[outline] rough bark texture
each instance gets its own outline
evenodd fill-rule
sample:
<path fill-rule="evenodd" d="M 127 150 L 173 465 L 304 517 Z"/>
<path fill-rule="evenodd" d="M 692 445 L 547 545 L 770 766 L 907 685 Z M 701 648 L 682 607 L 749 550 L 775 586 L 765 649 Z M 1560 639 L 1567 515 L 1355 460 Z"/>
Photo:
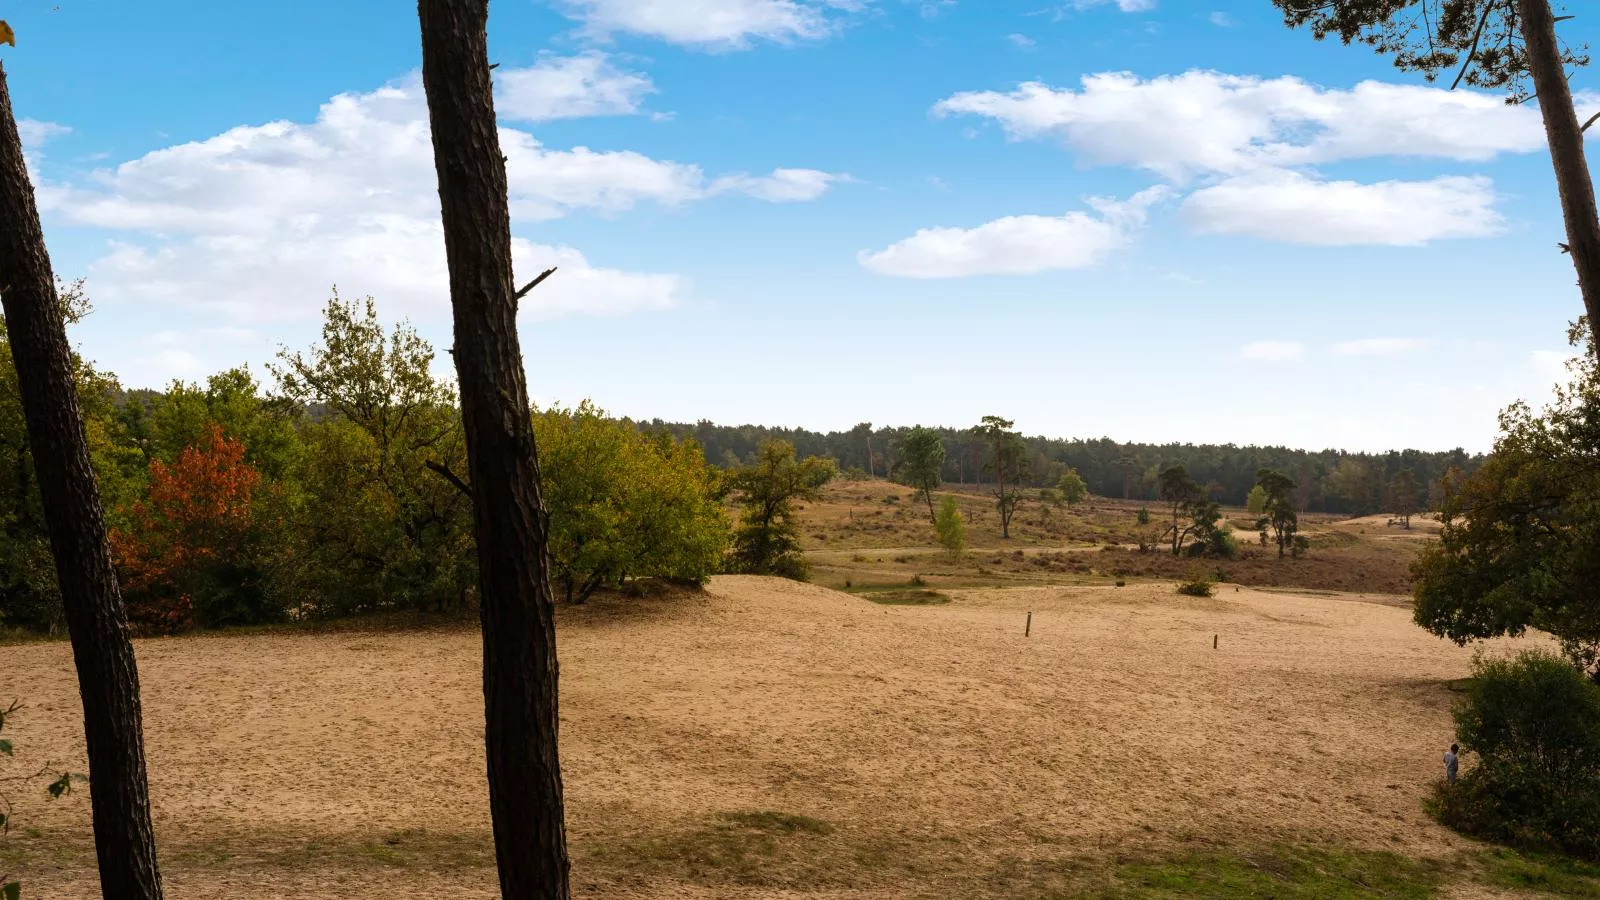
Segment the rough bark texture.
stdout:
<path fill-rule="evenodd" d="M 1586 160 L 1583 137 L 1556 39 L 1555 25 L 1549 0 L 1517 0 L 1518 15 L 1527 50 L 1529 67 L 1544 124 L 1559 191 L 1569 251 L 1574 262 L 1591 330 L 1600 345 L 1600 219 L 1592 180 Z"/>
<path fill-rule="evenodd" d="M 509 900 L 565 900 L 569 895 L 563 795 L 558 753 L 557 658 L 547 551 L 547 527 L 516 323 L 506 173 L 497 133 L 486 44 L 487 0 L 420 0 L 424 82 L 431 124 L 447 254 L 455 336 L 454 348 L 466 434 L 480 570 L 488 781 L 502 895 Z"/>
<path fill-rule="evenodd" d="M 3 71 L 0 67 L 0 293 L 16 367 L 24 416 L 58 577 L 82 698 L 95 841 L 103 896 L 109 900 L 149 900 L 163 895 L 151 822 L 143 746 L 139 681 L 123 603 L 115 577 L 100 499 L 91 466 L 85 430 L 76 395 L 70 347 Z"/>

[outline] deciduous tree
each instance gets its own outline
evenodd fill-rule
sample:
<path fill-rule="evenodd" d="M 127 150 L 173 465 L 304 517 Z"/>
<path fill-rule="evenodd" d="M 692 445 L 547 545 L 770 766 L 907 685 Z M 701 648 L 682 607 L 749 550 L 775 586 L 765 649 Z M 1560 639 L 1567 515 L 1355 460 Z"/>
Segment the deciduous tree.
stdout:
<path fill-rule="evenodd" d="M 1075 468 L 1068 468 L 1060 477 L 1057 484 L 1057 489 L 1062 502 L 1069 506 L 1074 506 L 1086 499 L 1089 493 L 1087 484 Z"/>
<path fill-rule="evenodd" d="M 937 537 L 941 546 L 952 556 L 960 555 L 965 546 L 965 525 L 958 502 L 954 497 L 946 495 L 941 499 L 934 523 Z"/>
<path fill-rule="evenodd" d="M 1469 476 L 1444 479 L 1440 540 L 1425 547 L 1414 569 L 1415 619 L 1420 626 L 1460 644 L 1539 629 L 1556 636 L 1570 660 L 1592 672 L 1600 672 L 1600 605 L 1594 598 L 1600 579 L 1600 467 L 1600 372 L 1585 325 L 1573 326 L 1574 344 L 1589 344 L 1583 359 L 1575 361 L 1572 382 L 1558 387 L 1554 401 L 1541 413 L 1520 402 L 1503 411 L 1493 453 L 1486 464 Z"/>

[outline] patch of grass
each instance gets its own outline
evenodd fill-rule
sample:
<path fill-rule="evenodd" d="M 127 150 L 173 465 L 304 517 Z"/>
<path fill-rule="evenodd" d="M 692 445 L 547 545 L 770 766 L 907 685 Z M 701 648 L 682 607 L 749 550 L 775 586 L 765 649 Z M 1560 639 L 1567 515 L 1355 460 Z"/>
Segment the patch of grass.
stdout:
<path fill-rule="evenodd" d="M 831 834 L 834 830 L 833 826 L 822 820 L 802 815 L 772 811 L 755 811 L 753 812 L 727 812 L 719 815 L 722 820 L 759 831 L 776 834 L 792 834 L 802 832 L 823 835 Z"/>
<path fill-rule="evenodd" d="M 873 602 L 888 605 L 940 605 L 949 603 L 951 599 L 948 595 L 932 590 L 902 590 L 871 593 L 864 596 Z"/>
<path fill-rule="evenodd" d="M 1162 859 L 1125 860 L 1107 865 L 1080 858 L 1045 864 L 1018 865 L 998 873 L 995 886 L 1003 896 L 1053 900 L 1090 897 L 1099 900 L 1154 900 L 1158 898 L 1193 898 L 1197 900 L 1243 900 L 1250 897 L 1277 900 L 1427 900 L 1434 897 L 1444 880 L 1441 864 L 1408 858 L 1393 853 L 1280 845 L 1251 851 L 1215 850 L 1196 851 Z"/>
<path fill-rule="evenodd" d="M 672 833 L 616 842 L 591 849 L 584 863 L 657 879 L 665 877 L 711 886 L 731 884 L 766 887 L 814 887 L 824 885 L 841 885 L 849 877 L 851 848 L 833 839 L 834 827 L 813 817 L 775 811 L 721 812 L 706 826 Z"/>
<path fill-rule="evenodd" d="M 1521 853 L 1508 849 L 1496 849 L 1483 854 L 1484 882 L 1493 886 L 1574 898 L 1600 898 L 1600 865 L 1584 862 L 1569 857 Z"/>
<path fill-rule="evenodd" d="M 1214 584 L 1210 581 L 1202 578 L 1199 578 L 1178 583 L 1177 592 L 1182 595 L 1208 598 L 1213 596 L 1214 590 Z"/>

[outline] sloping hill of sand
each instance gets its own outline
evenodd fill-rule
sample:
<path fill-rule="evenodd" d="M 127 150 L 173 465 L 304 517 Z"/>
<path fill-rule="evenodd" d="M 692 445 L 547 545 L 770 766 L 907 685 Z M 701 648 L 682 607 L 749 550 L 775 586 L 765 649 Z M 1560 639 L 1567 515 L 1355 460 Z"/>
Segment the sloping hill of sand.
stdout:
<path fill-rule="evenodd" d="M 1466 844 L 1426 819 L 1420 807 L 1450 736 L 1448 681 L 1466 674 L 1471 653 L 1425 635 L 1396 605 L 1225 588 L 1214 600 L 1177 597 L 1168 585 L 955 592 L 951 605 L 890 608 L 820 588 L 772 579 L 722 576 L 701 597 L 608 602 L 561 612 L 562 743 L 576 888 L 587 897 L 888 897 L 977 893 L 964 878 L 1027 861 L 1182 842 L 1310 840 L 1436 856 Z M 152 789 L 171 896 L 386 897 L 405 892 L 467 897 L 495 896 L 483 777 L 478 635 L 469 629 L 390 633 L 213 635 L 139 642 Z M 14 723 L 20 770 L 52 761 L 83 769 L 80 716 L 67 644 L 0 646 L 0 698 L 19 696 L 29 707 Z M 85 797 L 49 804 L 13 791 L 26 833 L 13 832 L 36 897 L 96 896 Z M 755 879 L 726 881 L 716 855 L 729 836 L 726 813 L 770 811 L 822 820 L 804 853 L 775 857 Z"/>

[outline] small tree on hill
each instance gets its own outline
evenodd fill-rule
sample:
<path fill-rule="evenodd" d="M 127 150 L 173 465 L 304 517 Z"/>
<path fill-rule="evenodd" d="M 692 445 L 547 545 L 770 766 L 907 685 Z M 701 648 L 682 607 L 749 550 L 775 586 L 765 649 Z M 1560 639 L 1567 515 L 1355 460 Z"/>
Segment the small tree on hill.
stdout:
<path fill-rule="evenodd" d="M 946 450 L 936 431 L 918 425 L 912 429 L 902 444 L 899 468 L 904 482 L 915 489 L 923 497 L 929 509 L 931 519 L 937 519 L 931 492 L 940 486 L 942 469 L 946 456 Z"/>
<path fill-rule="evenodd" d="M 1258 485 L 1266 494 L 1264 513 L 1256 523 L 1264 541 L 1270 531 L 1273 542 L 1278 546 L 1280 559 L 1289 552 L 1298 557 L 1304 549 L 1304 544 L 1297 538 L 1298 520 L 1294 507 L 1294 491 L 1297 484 L 1292 478 L 1270 469 L 1261 469 L 1258 474 Z"/>
<path fill-rule="evenodd" d="M 1160 472 L 1159 487 L 1161 499 L 1168 503 L 1172 520 L 1165 536 L 1169 539 L 1172 555 L 1180 555 L 1186 540 L 1193 535 L 1195 527 L 1194 510 L 1206 500 L 1200 487 L 1191 479 L 1185 466 L 1177 465 Z"/>
<path fill-rule="evenodd" d="M 1246 501 L 1246 508 L 1251 514 L 1259 516 L 1265 512 L 1267 497 L 1265 490 L 1260 484 L 1255 484 L 1249 491 Z"/>
<path fill-rule="evenodd" d="M 1089 493 L 1087 484 L 1075 468 L 1068 468 L 1061 476 L 1058 482 L 1057 487 L 1061 501 L 1070 507 L 1076 505 L 1086 499 Z"/>
<path fill-rule="evenodd" d="M 1009 538 L 1009 526 L 1021 498 L 1016 489 L 1016 484 L 1023 475 L 1027 462 L 1026 449 L 1019 434 L 1012 430 L 1015 422 L 993 415 L 984 417 L 975 431 L 990 445 L 991 460 L 987 468 L 995 472 L 997 487 L 996 501 L 1001 521 L 1003 538 Z M 1008 486 L 1008 477 L 1012 480 Z"/>
<path fill-rule="evenodd" d="M 934 523 L 937 537 L 941 546 L 952 556 L 960 555 L 965 546 L 965 525 L 958 503 L 954 497 L 946 496 L 941 499 Z"/>
<path fill-rule="evenodd" d="M 734 537 L 730 570 L 750 574 L 773 574 L 798 580 L 805 580 L 808 568 L 800 548 L 798 523 L 795 517 L 795 502 L 818 499 L 821 487 L 834 476 L 836 467 L 832 460 L 810 457 L 797 461 L 793 444 L 780 440 L 767 440 L 760 445 L 755 462 L 732 473 L 730 485 L 744 511 Z"/>
<path fill-rule="evenodd" d="M 1408 530 L 1411 526 L 1410 519 L 1418 510 L 1418 492 L 1414 472 L 1410 469 L 1403 469 L 1394 474 L 1389 487 L 1389 504 L 1391 517 Z"/>

